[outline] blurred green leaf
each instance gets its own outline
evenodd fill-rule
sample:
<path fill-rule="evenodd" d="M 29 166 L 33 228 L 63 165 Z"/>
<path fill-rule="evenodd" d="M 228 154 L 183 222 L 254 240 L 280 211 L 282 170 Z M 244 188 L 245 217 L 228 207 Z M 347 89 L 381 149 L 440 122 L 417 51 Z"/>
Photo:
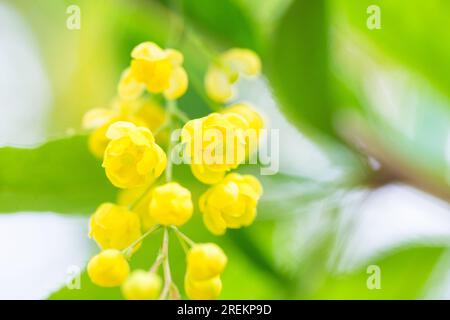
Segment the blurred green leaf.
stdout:
<path fill-rule="evenodd" d="M 400 1 L 365 0 L 359 1 L 333 0 L 331 3 L 336 17 L 343 18 L 366 41 L 378 48 L 381 54 L 403 65 L 417 73 L 421 74 L 430 81 L 444 94 L 450 98 L 450 46 L 448 26 L 448 12 L 450 12 L 450 2 L 445 0 L 415 1 L 408 2 Z M 371 5 L 379 5 L 381 15 L 381 28 L 372 30 L 367 27 L 366 22 L 369 15 L 366 9 Z"/>
<path fill-rule="evenodd" d="M 51 211 L 63 213 L 91 213 L 101 202 L 113 200 L 115 196 L 115 190 L 108 181 L 101 167 L 101 163 L 90 154 L 87 147 L 87 140 L 85 136 L 75 136 L 67 138 L 51 141 L 36 148 L 26 149 L 8 147 L 0 148 L 0 198 L 0 212 L 35 211 Z"/>
<path fill-rule="evenodd" d="M 223 0 L 219 1 L 201 0 L 190 0 L 186 1 L 182 1 L 182 13 L 186 16 L 187 20 L 200 28 L 207 34 L 211 35 L 214 39 L 218 39 L 230 46 L 234 46 L 250 48 L 258 51 L 260 45 L 254 29 L 254 23 L 251 18 L 236 0 Z"/>
<path fill-rule="evenodd" d="M 438 247 L 416 247 L 397 249 L 382 257 L 371 259 L 365 262 L 365 265 L 348 274 L 338 275 L 330 275 L 324 282 L 320 289 L 314 294 L 305 298 L 316 299 L 420 299 L 423 295 L 423 291 L 433 269 L 444 251 L 444 248 Z M 374 272 L 367 273 L 367 267 L 370 265 L 375 265 L 379 267 L 381 272 L 381 288 L 369 290 L 367 286 L 367 280 Z"/>
<path fill-rule="evenodd" d="M 304 129 L 314 128 L 333 136 L 332 123 L 332 100 L 330 96 L 328 54 L 328 26 L 325 0 L 317 1 L 299 0 L 293 2 L 279 22 L 275 32 L 270 38 L 268 64 L 269 70 L 269 77 L 281 105 L 282 110 L 290 121 Z"/>

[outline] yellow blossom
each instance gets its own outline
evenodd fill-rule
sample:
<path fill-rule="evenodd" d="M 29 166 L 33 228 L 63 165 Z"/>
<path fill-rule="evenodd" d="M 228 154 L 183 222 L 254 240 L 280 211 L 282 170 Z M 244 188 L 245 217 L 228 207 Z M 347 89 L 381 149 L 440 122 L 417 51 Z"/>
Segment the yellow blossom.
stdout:
<path fill-rule="evenodd" d="M 109 203 L 102 203 L 91 217 L 90 222 L 90 229 L 89 234 L 91 238 L 93 238 L 102 249 L 116 249 L 121 250 L 126 248 L 129 246 L 141 236 L 141 228 L 139 218 L 137 214 L 129 210 L 125 207 L 120 206 Z M 132 249 L 136 250 L 138 248 L 139 244 Z"/>
<path fill-rule="evenodd" d="M 261 62 L 256 53 L 248 49 L 234 48 L 225 52 L 209 67 L 205 77 L 205 87 L 207 95 L 213 100 L 221 103 L 229 101 L 234 95 L 234 83 L 238 80 L 240 75 L 251 76 L 257 76 L 261 71 Z"/>
<path fill-rule="evenodd" d="M 134 100 L 140 97 L 145 87 L 143 83 L 139 82 L 138 80 L 134 78 L 130 68 L 127 68 L 122 74 L 118 86 L 118 94 L 121 99 L 126 100 Z"/>
<path fill-rule="evenodd" d="M 121 285 L 128 276 L 130 271 L 128 263 L 123 255 L 120 251 L 113 249 L 109 249 L 101 252 L 92 258 L 87 265 L 87 272 L 92 282 L 97 285 L 104 287 L 113 287 Z"/>
<path fill-rule="evenodd" d="M 130 112 L 124 112 L 125 108 L 108 109 L 106 108 L 94 108 L 87 112 L 83 118 L 83 128 L 93 130 L 88 139 L 88 147 L 92 154 L 101 159 L 103 158 L 104 152 L 109 141 L 106 135 L 107 130 L 112 123 L 119 121 L 128 121 L 138 125 L 147 125 L 147 123 L 137 115 Z"/>
<path fill-rule="evenodd" d="M 187 255 L 187 272 L 191 278 L 197 281 L 203 281 L 217 276 L 221 274 L 224 270 L 227 263 L 227 258 L 224 252 L 220 247 L 213 243 L 205 243 L 201 244 L 195 244 L 189 251 Z"/>
<path fill-rule="evenodd" d="M 149 210 L 150 217 L 158 223 L 164 225 L 175 225 L 179 226 L 187 222 L 191 218 L 193 211 L 193 205 L 190 191 L 177 183 L 171 182 L 155 188 L 152 192 Z"/>
<path fill-rule="evenodd" d="M 176 99 L 183 95 L 187 89 L 188 83 L 188 77 L 182 65 L 183 61 L 183 56 L 179 51 L 172 49 L 163 50 L 159 46 L 152 42 L 144 42 L 135 47 L 131 54 L 132 58 L 130 73 L 125 72 L 119 87 L 119 91 L 125 92 L 125 96 L 134 96 L 134 93 L 138 91 L 139 84 L 144 84 L 149 92 L 154 93 L 163 93 L 167 99 Z"/>
<path fill-rule="evenodd" d="M 219 235 L 224 234 L 227 228 L 238 228 L 249 225 L 255 220 L 257 203 L 262 193 L 262 187 L 259 181 L 254 177 L 250 175 L 242 175 L 235 173 L 231 173 L 224 178 L 221 182 L 208 189 L 200 198 L 199 202 L 200 210 L 203 214 L 203 219 L 206 226 L 213 234 Z"/>
<path fill-rule="evenodd" d="M 222 113 L 235 113 L 243 117 L 247 121 L 248 126 L 245 132 L 246 153 L 247 157 L 253 153 L 258 148 L 259 140 L 261 134 L 261 130 L 265 127 L 264 121 L 262 117 L 256 110 L 256 109 L 247 103 L 236 103 L 222 110 Z"/>
<path fill-rule="evenodd" d="M 187 122 L 183 128 L 182 133 L 182 142 L 186 144 L 185 152 L 191 163 L 191 169 L 194 176 L 202 182 L 208 184 L 213 184 L 218 182 L 224 177 L 226 172 L 237 167 L 245 158 L 245 131 L 248 127 L 247 121 L 241 115 L 234 113 L 213 113 L 205 117 Z"/>
<path fill-rule="evenodd" d="M 159 275 L 153 272 L 149 272 L 142 270 L 134 270 L 129 276 L 122 285 L 122 293 L 126 300 L 150 300 L 157 299 L 161 290 L 162 285 L 162 281 Z"/>
<path fill-rule="evenodd" d="M 103 164 L 107 176 L 113 185 L 120 188 L 132 188 L 142 186 L 148 184 L 156 178 L 160 176 L 166 167 L 167 159 L 163 150 L 156 144 L 153 136 L 150 130 L 144 127 L 138 127 L 132 123 L 120 121 L 113 124 L 108 128 L 106 135 L 111 141 L 109 142 L 105 152 Z"/>
<path fill-rule="evenodd" d="M 194 280 L 186 273 L 185 280 L 185 291 L 187 295 L 190 299 L 197 300 L 209 300 L 217 298 L 219 296 L 222 289 L 222 283 L 220 277 L 218 276 L 202 281 L 198 281 Z"/>

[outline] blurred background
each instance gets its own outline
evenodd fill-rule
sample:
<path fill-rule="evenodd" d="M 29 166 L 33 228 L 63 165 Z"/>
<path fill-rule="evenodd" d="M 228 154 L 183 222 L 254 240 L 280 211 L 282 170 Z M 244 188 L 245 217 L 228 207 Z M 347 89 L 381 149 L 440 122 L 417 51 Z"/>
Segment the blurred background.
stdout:
<path fill-rule="evenodd" d="M 87 152 L 85 132 L 81 131 L 81 117 L 90 108 L 108 106 L 115 95 L 120 72 L 129 64 L 131 49 L 140 42 L 149 41 L 179 49 L 184 53 L 191 86 L 178 105 L 192 118 L 210 113 L 202 85 L 210 54 L 217 54 L 231 47 L 251 48 L 259 54 L 263 63 L 263 75 L 257 79 L 240 79 L 238 101 L 250 101 L 269 121 L 269 127 L 280 130 L 279 160 L 280 173 L 260 177 L 266 191 L 260 202 L 257 221 L 249 228 L 237 230 L 219 238 L 210 236 L 198 216 L 183 228 L 197 241 L 216 241 L 223 247 L 230 259 L 223 277 L 222 299 L 450 299 L 450 34 L 448 26 L 449 1 L 444 0 L 414 1 L 274 0 L 122 0 L 110 1 L 2 0 L 0 6 L 0 248 L 0 299 L 120 299 L 119 290 L 96 288 L 82 272 L 81 289 L 71 290 L 64 286 L 75 270 L 82 270 L 90 256 L 98 250 L 87 236 L 88 217 L 100 202 L 115 199 L 115 191 L 107 182 L 100 164 Z M 159 242 L 148 240 L 132 261 L 135 266 L 150 266 Z M 175 244 L 171 250 L 176 282 L 181 283 L 185 266 L 182 250 Z M 203 188 L 184 168 L 177 168 L 174 176 L 199 194 Z M 381 274 L 381 288 L 371 290 L 367 285 L 373 265 L 378 266 Z M 80 28 L 70 29 L 67 22 L 74 4 L 80 9 Z M 258 173 L 250 165 L 239 171 Z"/>

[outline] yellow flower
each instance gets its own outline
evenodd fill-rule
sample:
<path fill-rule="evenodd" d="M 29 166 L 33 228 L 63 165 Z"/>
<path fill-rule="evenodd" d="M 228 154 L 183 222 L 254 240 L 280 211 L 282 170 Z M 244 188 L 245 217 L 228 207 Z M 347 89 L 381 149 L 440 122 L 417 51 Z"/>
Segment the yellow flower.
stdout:
<path fill-rule="evenodd" d="M 261 62 L 258 56 L 252 51 L 248 49 L 234 48 L 225 52 L 209 67 L 205 77 L 205 87 L 207 95 L 213 100 L 221 103 L 229 101 L 233 97 L 234 93 L 233 85 L 238 80 L 241 75 L 250 76 L 257 76 L 261 71 Z"/>
<path fill-rule="evenodd" d="M 247 157 L 257 150 L 259 142 L 261 131 L 265 126 L 264 121 L 262 117 L 250 104 L 246 103 L 238 103 L 230 106 L 222 110 L 222 113 L 235 113 L 243 117 L 247 122 L 248 126 L 245 132 L 246 153 Z"/>
<path fill-rule="evenodd" d="M 158 223 L 149 215 L 149 206 L 151 198 L 151 192 L 147 192 L 143 198 L 139 200 L 140 201 L 134 205 L 133 211 L 139 215 L 141 222 L 142 230 L 147 231 Z M 148 186 L 143 186 L 143 187 L 127 189 L 122 189 L 118 194 L 117 203 L 120 205 L 127 206 L 133 204 L 148 188 Z"/>
<path fill-rule="evenodd" d="M 125 207 L 115 205 L 111 203 L 104 203 L 99 206 L 95 213 L 91 216 L 89 236 L 95 240 L 102 249 L 116 249 L 121 250 L 126 248 L 139 238 L 141 235 L 141 228 L 139 218 L 137 214 L 129 210 Z M 139 244 L 132 249 L 137 250 Z"/>
<path fill-rule="evenodd" d="M 222 289 L 222 283 L 220 277 L 218 276 L 202 281 L 196 281 L 191 278 L 187 273 L 185 279 L 185 291 L 187 295 L 190 299 L 197 300 L 209 300 L 217 298 L 219 296 Z"/>
<path fill-rule="evenodd" d="M 177 183 L 171 182 L 155 188 L 152 193 L 149 209 L 150 217 L 155 220 L 158 224 L 167 225 L 175 225 L 179 226 L 187 222 L 191 218 L 193 211 L 193 205 L 190 191 Z"/>
<path fill-rule="evenodd" d="M 144 42 L 135 47 L 131 53 L 132 59 L 130 72 L 125 71 L 123 76 L 119 85 L 119 95 L 121 91 L 125 97 L 134 97 L 139 89 L 139 84 L 144 84 L 149 92 L 154 93 L 163 93 L 167 99 L 176 99 L 184 94 L 187 89 L 188 83 L 188 77 L 182 65 L 183 61 L 183 56 L 179 51 L 172 49 L 163 50 L 159 46 L 152 42 Z"/>
<path fill-rule="evenodd" d="M 183 128 L 182 133 L 182 142 L 186 144 L 185 152 L 191 163 L 191 170 L 195 177 L 202 182 L 208 184 L 213 184 L 218 182 L 224 177 L 226 172 L 237 167 L 245 158 L 245 131 L 248 127 L 247 121 L 241 116 L 235 113 L 229 113 L 223 114 L 217 113 L 213 113 L 205 117 L 187 122 Z"/>
<path fill-rule="evenodd" d="M 249 225 L 255 220 L 257 203 L 262 193 L 262 187 L 259 181 L 254 177 L 250 175 L 242 175 L 235 173 L 231 173 L 224 178 L 220 183 L 208 189 L 200 198 L 199 202 L 200 210 L 203 214 L 203 219 L 206 226 L 213 234 L 219 235 L 224 234 L 227 228 L 238 228 Z"/>
<path fill-rule="evenodd" d="M 189 251 L 187 255 L 187 272 L 191 279 L 198 281 L 203 281 L 217 276 L 221 274 L 224 270 L 227 263 L 227 258 L 224 252 L 220 247 L 213 243 L 205 243 L 201 244 L 195 244 Z"/>
<path fill-rule="evenodd" d="M 107 176 L 113 185 L 120 188 L 132 188 L 142 186 L 148 184 L 156 178 L 160 176 L 166 167 L 167 159 L 163 150 L 156 144 L 153 136 L 150 130 L 144 127 L 138 127 L 132 123 L 120 121 L 111 125 L 108 129 L 106 135 L 111 140 L 106 147 L 103 164 Z"/>
<path fill-rule="evenodd" d="M 134 78 L 130 68 L 127 68 L 122 74 L 118 86 L 118 94 L 121 99 L 126 100 L 134 100 L 139 98 L 145 88 L 144 84 L 138 81 Z"/>
<path fill-rule="evenodd" d="M 157 274 L 153 272 L 149 272 L 142 270 L 134 270 L 130 275 L 125 281 L 122 285 L 122 293 L 126 300 L 150 300 L 157 299 L 160 292 L 162 286 L 162 282 L 161 278 Z"/>
<path fill-rule="evenodd" d="M 202 244 L 194 244 L 187 254 L 187 270 L 185 278 L 185 289 L 186 293 L 190 299 L 213 299 L 219 296 L 222 286 L 220 275 L 224 270 L 227 263 L 227 258 L 222 249 L 213 243 L 204 243 Z"/>
<path fill-rule="evenodd" d="M 94 108 L 86 113 L 83 119 L 83 128 L 93 130 L 88 139 L 88 145 L 89 149 L 93 155 L 100 159 L 102 159 L 109 140 L 106 136 L 107 130 L 112 123 L 119 121 L 128 121 L 138 125 L 148 125 L 145 121 L 132 113 L 128 111 L 124 112 L 125 108 L 116 109 L 98 108 Z"/>
<path fill-rule="evenodd" d="M 101 252 L 92 258 L 87 265 L 87 271 L 90 278 L 93 283 L 99 286 L 106 287 L 112 287 L 121 285 L 128 276 L 130 271 L 128 263 L 123 255 L 120 251 L 113 249 L 109 249 Z"/>

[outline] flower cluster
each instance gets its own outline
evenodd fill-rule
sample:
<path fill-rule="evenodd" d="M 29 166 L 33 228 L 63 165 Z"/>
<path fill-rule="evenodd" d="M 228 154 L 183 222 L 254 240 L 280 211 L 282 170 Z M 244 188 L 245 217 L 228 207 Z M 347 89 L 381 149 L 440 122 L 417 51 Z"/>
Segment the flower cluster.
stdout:
<path fill-rule="evenodd" d="M 220 276 L 224 270 L 227 263 L 227 258 L 221 248 L 212 243 L 206 243 L 204 244 L 196 244 L 190 249 L 187 255 L 187 271 L 185 277 L 185 290 L 189 298 L 199 300 L 208 300 L 216 298 L 220 294 L 222 287 Z"/>
<path fill-rule="evenodd" d="M 125 299 L 177 299 L 181 296 L 170 272 L 169 255 L 169 232 L 174 232 L 186 252 L 186 268 L 184 291 L 189 299 L 214 299 L 220 295 L 222 288 L 221 276 L 227 264 L 227 257 L 221 248 L 213 243 L 196 243 L 178 229 L 189 221 L 194 213 L 194 205 L 191 191 L 172 179 L 172 143 L 165 140 L 176 128 L 181 129 L 181 141 L 193 174 L 199 181 L 209 185 L 207 191 L 200 196 L 199 205 L 205 226 L 215 235 L 223 235 L 228 228 L 239 228 L 249 225 L 255 220 L 258 202 L 262 193 L 262 186 L 255 177 L 231 172 L 257 151 L 260 132 L 264 127 L 264 121 L 260 114 L 248 103 L 239 102 L 198 119 L 191 120 L 177 107 L 176 100 L 184 94 L 188 87 L 188 77 L 183 65 L 184 56 L 175 49 L 163 49 L 151 42 L 144 42 L 132 49 L 130 66 L 122 73 L 117 90 L 118 94 L 111 108 L 99 108 L 88 111 L 83 120 L 83 127 L 92 130 L 88 142 L 89 148 L 95 156 L 102 159 L 102 165 L 110 182 L 120 190 L 116 203 L 102 203 L 91 217 L 89 234 L 102 250 L 89 261 L 87 271 L 92 282 L 103 287 L 120 287 Z M 260 72 L 261 64 L 257 55 L 248 49 L 231 49 L 218 57 L 209 68 L 205 77 L 205 89 L 208 96 L 218 102 L 229 101 L 235 90 L 234 84 L 240 76 L 255 76 Z M 163 229 L 163 238 L 159 252 L 149 270 L 138 269 L 131 271 L 129 261 L 140 248 L 144 238 Z M 165 100 L 167 104 L 165 110 L 157 101 Z M 160 145 L 167 145 L 166 152 Z M 162 265 L 162 275 L 158 272 Z"/>

